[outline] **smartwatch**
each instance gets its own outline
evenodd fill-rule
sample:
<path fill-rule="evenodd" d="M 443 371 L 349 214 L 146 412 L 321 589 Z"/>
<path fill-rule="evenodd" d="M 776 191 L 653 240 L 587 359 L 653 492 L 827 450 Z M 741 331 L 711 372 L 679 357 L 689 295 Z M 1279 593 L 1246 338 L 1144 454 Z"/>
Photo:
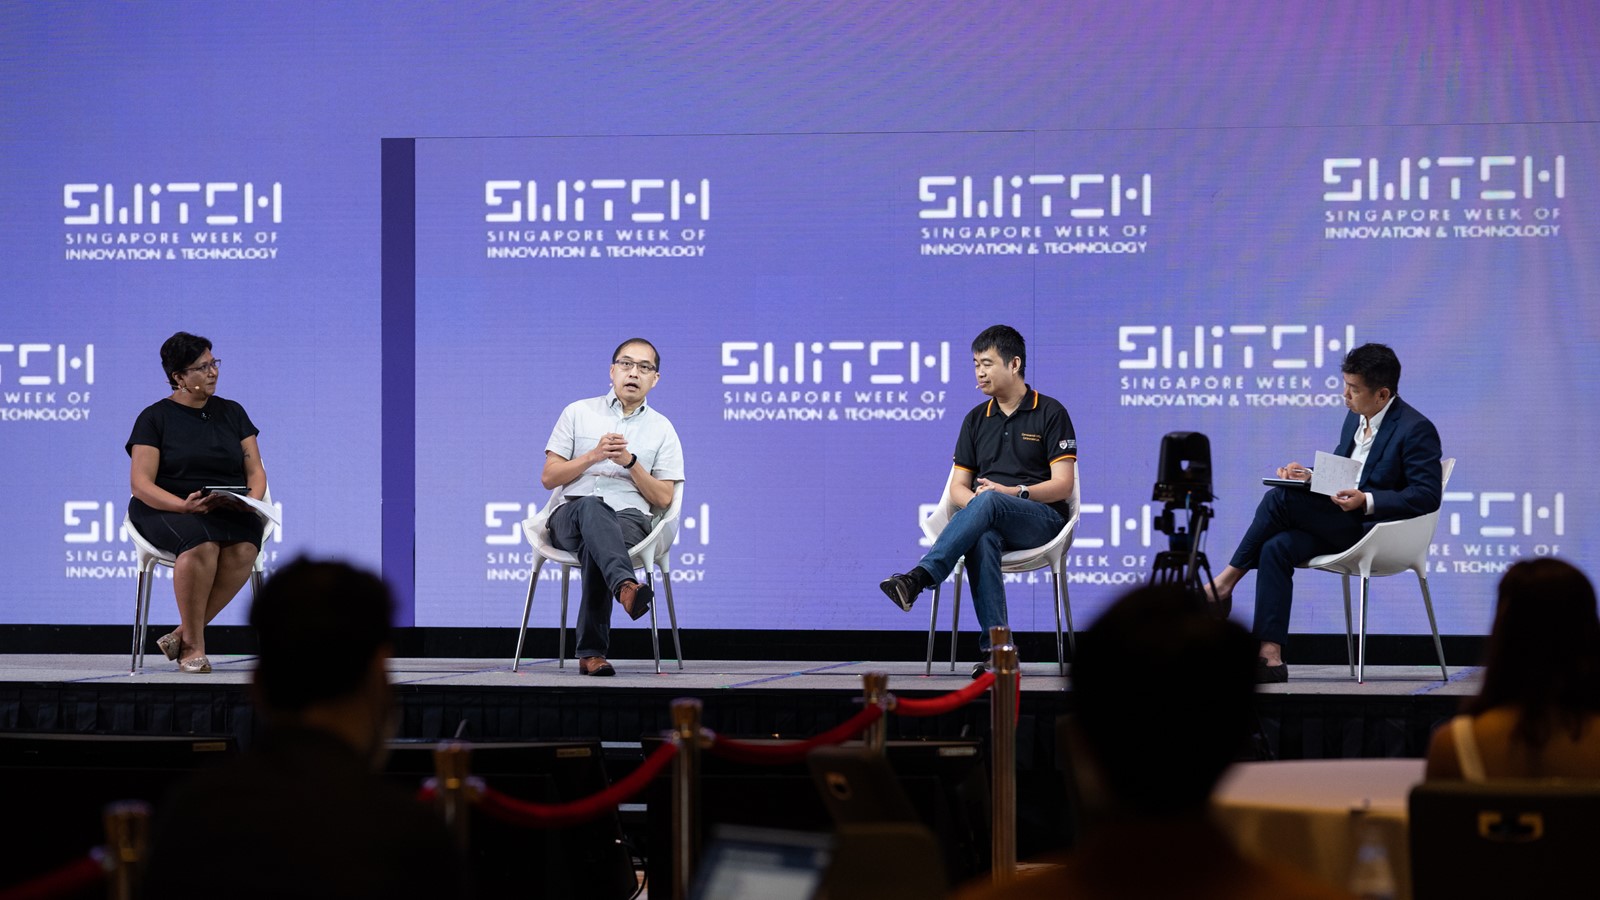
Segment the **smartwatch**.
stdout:
<path fill-rule="evenodd" d="M 1029 500 L 1029 490 L 1027 486 L 1023 485 L 1018 487 L 1020 488 L 1017 495 L 1018 499 Z"/>
<path fill-rule="evenodd" d="M 621 467 L 625 469 L 630 469 L 636 464 L 637 460 L 637 453 L 631 455 L 630 462 Z"/>

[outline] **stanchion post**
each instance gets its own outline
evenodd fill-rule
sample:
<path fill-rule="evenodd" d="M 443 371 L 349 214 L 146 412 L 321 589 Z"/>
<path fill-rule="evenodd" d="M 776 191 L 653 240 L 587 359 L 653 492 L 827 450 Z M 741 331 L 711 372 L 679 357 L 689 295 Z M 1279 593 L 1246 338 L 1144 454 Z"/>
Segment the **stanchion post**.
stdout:
<path fill-rule="evenodd" d="M 436 795 L 440 804 L 446 826 L 454 836 L 458 847 L 464 854 L 469 850 L 470 840 L 469 784 L 470 766 L 470 744 L 458 741 L 449 741 L 440 744 L 434 752 Z"/>
<path fill-rule="evenodd" d="M 1019 685 L 1019 665 L 1016 645 L 1012 644 L 1009 629 L 1002 625 L 990 629 L 992 664 L 995 680 L 991 697 L 991 786 L 993 818 L 991 832 L 992 881 L 996 884 L 1007 884 L 1016 877 L 1016 747 L 1015 722 Z"/>
<path fill-rule="evenodd" d="M 679 748 L 674 761 L 674 772 L 672 786 L 673 822 L 672 844 L 673 848 L 672 863 L 673 878 L 672 897 L 676 900 L 687 900 L 694 870 L 699 854 L 700 828 L 699 792 L 702 706 L 700 699 L 682 698 L 672 701 L 671 708 L 673 735 Z"/>
<path fill-rule="evenodd" d="M 865 707 L 883 707 L 887 704 L 889 675 L 884 672 L 869 672 L 862 675 Z M 866 729 L 863 738 L 868 751 L 881 755 L 885 752 L 887 736 L 887 716 L 881 716 Z"/>
<path fill-rule="evenodd" d="M 107 860 L 112 867 L 107 880 L 107 895 L 110 900 L 131 900 L 137 895 L 148 853 L 151 809 L 148 803 L 134 800 L 115 802 L 104 808 L 103 818 L 106 840 Z"/>

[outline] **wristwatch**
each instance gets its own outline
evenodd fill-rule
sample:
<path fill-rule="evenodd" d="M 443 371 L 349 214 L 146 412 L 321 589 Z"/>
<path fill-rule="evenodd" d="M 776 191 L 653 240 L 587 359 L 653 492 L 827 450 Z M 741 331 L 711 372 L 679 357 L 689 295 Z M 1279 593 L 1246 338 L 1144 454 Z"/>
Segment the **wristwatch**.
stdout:
<path fill-rule="evenodd" d="M 636 464 L 638 459 L 637 454 L 632 454 L 630 461 L 626 464 L 621 467 L 625 469 L 630 469 Z"/>
<path fill-rule="evenodd" d="M 1018 495 L 1016 495 L 1019 499 L 1028 500 L 1029 498 L 1029 490 L 1027 486 L 1023 485 L 1019 487 Z"/>

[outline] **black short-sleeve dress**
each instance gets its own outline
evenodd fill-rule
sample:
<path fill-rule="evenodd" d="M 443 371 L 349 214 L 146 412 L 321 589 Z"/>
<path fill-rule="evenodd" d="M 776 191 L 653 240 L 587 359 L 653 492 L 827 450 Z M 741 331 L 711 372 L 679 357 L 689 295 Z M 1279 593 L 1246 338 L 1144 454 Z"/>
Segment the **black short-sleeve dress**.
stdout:
<path fill-rule="evenodd" d="M 240 404 L 214 395 L 202 408 L 192 408 L 165 398 L 144 409 L 136 419 L 126 449 L 131 458 L 133 445 L 150 445 L 161 451 L 155 485 L 183 499 L 204 486 L 246 484 L 242 440 L 259 433 Z M 248 542 L 260 548 L 264 524 L 256 513 L 243 509 L 224 508 L 207 513 L 172 513 L 154 509 L 137 498 L 131 498 L 128 510 L 132 523 L 146 539 L 162 550 L 179 554 L 207 542 L 229 543 Z"/>

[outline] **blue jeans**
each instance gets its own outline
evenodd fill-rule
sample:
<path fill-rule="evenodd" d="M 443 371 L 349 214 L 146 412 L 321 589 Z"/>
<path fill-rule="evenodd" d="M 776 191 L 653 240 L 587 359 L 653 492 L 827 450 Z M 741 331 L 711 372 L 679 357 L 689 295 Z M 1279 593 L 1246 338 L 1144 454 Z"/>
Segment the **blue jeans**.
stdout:
<path fill-rule="evenodd" d="M 973 603 L 981 627 L 980 648 L 987 653 L 989 646 L 989 627 L 1008 624 L 1001 559 L 1002 552 L 1036 547 L 1050 542 L 1066 523 L 1061 515 L 1046 505 L 995 491 L 987 491 L 975 495 L 966 507 L 956 512 L 929 551 L 918 564 L 938 583 L 947 578 L 963 555 L 972 588 Z"/>

